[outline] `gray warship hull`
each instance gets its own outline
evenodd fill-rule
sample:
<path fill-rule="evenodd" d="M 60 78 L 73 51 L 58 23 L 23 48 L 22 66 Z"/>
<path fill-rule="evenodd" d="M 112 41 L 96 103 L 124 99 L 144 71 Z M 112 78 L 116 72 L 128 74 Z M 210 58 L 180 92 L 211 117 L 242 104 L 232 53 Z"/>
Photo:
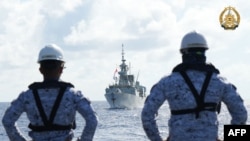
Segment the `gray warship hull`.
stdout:
<path fill-rule="evenodd" d="M 119 108 L 126 109 L 124 108 L 131 109 L 138 108 L 142 108 L 145 100 L 147 98 L 145 97 L 140 97 L 132 94 L 126 93 L 118 93 L 120 94 L 114 93 L 108 93 L 110 94 L 105 94 L 105 97 L 110 106 L 110 108 Z"/>

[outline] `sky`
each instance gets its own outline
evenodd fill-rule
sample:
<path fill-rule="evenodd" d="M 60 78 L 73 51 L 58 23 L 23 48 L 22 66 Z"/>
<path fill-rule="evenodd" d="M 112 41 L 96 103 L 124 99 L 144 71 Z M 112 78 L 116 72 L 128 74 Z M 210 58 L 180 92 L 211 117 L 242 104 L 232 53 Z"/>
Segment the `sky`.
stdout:
<path fill-rule="evenodd" d="M 37 61 L 39 50 L 48 44 L 54 43 L 61 47 L 64 51 L 64 56 L 66 61 L 66 65 L 61 78 L 65 81 L 70 82 L 88 98 L 92 101 L 105 101 L 105 88 L 114 83 L 113 76 L 115 70 L 121 63 L 121 59 L 122 43 L 124 48 L 126 63 L 131 66 L 130 72 L 136 76 L 142 85 L 146 86 L 148 94 L 153 85 L 162 77 L 171 73 L 172 69 L 181 62 L 180 45 L 183 36 L 187 33 L 194 30 L 204 35 L 207 41 L 209 48 L 207 52 L 207 61 L 216 66 L 220 71 L 221 75 L 236 86 L 237 90 L 244 100 L 250 99 L 249 89 L 250 85 L 250 40 L 248 36 L 250 29 L 249 0 L 155 0 L 41 0 L 0 0 L 0 48 L 0 89 L 1 91 L 0 102 L 8 102 L 13 100 L 23 91 L 27 90 L 29 84 L 44 80 L 39 71 L 39 65 Z M 238 27 L 234 30 L 226 30 L 222 28 L 219 21 L 219 17 L 222 11 L 229 6 L 234 7 L 240 15 L 240 22 Z"/>

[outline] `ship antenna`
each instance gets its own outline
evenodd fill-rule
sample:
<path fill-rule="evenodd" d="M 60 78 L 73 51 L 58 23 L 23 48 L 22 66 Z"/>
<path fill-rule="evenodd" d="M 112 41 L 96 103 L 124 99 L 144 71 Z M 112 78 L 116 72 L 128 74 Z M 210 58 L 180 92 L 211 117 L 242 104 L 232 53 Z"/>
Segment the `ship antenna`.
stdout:
<path fill-rule="evenodd" d="M 131 63 L 129 61 L 129 74 L 131 74 Z"/>
<path fill-rule="evenodd" d="M 124 50 L 124 45 L 122 43 L 122 62 L 123 62 L 127 61 L 124 59 L 124 53 L 125 55 Z"/>
<path fill-rule="evenodd" d="M 140 72 L 139 70 L 137 76 L 136 81 L 138 81 L 139 73 Z"/>

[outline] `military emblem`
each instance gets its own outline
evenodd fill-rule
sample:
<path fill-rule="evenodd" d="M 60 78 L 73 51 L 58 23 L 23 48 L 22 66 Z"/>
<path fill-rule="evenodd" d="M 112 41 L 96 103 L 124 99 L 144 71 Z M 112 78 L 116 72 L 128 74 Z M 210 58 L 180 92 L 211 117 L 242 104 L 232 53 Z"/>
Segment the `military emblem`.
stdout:
<path fill-rule="evenodd" d="M 240 16 L 236 9 L 230 6 L 228 7 L 227 7 L 221 12 L 219 20 L 220 20 L 220 23 L 222 27 L 226 30 L 233 30 L 239 26 L 240 20 Z"/>

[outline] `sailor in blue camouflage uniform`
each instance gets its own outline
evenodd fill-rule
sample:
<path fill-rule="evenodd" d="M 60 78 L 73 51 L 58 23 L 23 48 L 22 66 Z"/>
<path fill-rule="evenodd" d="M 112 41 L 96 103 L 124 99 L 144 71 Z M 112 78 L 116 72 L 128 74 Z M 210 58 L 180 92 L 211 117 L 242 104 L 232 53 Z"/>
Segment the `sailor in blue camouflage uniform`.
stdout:
<path fill-rule="evenodd" d="M 77 122 L 81 123 L 78 128 L 84 127 L 81 136 L 77 139 L 80 141 L 92 141 L 94 137 L 95 131 L 98 123 L 98 119 L 97 115 L 92 106 L 89 100 L 83 95 L 81 91 L 75 89 L 71 83 L 61 81 L 60 77 L 63 71 L 65 61 L 64 61 L 62 49 L 58 46 L 54 44 L 49 44 L 40 50 L 38 60 L 40 67 L 39 69 L 44 78 L 43 82 L 35 82 L 29 85 L 29 89 L 21 93 L 16 99 L 12 101 L 10 106 L 6 111 L 3 117 L 2 122 L 10 141 L 28 141 L 27 136 L 26 138 L 16 123 L 22 114 L 22 113 L 26 113 L 28 119 L 30 123 L 28 127 L 30 128 L 29 135 L 33 141 L 69 141 L 73 140 L 74 136 L 73 129 L 75 129 Z M 79 120 L 75 121 L 76 116 L 76 112 L 79 112 L 81 116 L 86 120 L 82 122 Z"/>
<path fill-rule="evenodd" d="M 225 104 L 231 116 L 231 124 L 236 125 L 241 125 L 246 124 L 247 118 L 247 111 L 242 98 L 238 93 L 235 86 L 227 81 L 224 77 L 220 76 L 219 71 L 210 63 L 206 63 L 206 59 L 205 52 L 208 48 L 206 40 L 202 34 L 193 31 L 188 33 L 183 37 L 180 51 L 182 55 L 182 62 L 174 68 L 171 74 L 160 79 L 160 81 L 154 85 L 151 89 L 150 95 L 148 96 L 141 113 L 141 118 L 144 130 L 150 141 L 161 141 L 167 139 L 161 137 L 157 125 L 156 118 L 158 110 L 166 100 L 169 105 L 171 115 L 168 122 L 169 130 L 169 134 L 168 141 L 216 141 L 218 137 L 218 122 L 217 115 L 219 111 L 221 101 Z"/>

